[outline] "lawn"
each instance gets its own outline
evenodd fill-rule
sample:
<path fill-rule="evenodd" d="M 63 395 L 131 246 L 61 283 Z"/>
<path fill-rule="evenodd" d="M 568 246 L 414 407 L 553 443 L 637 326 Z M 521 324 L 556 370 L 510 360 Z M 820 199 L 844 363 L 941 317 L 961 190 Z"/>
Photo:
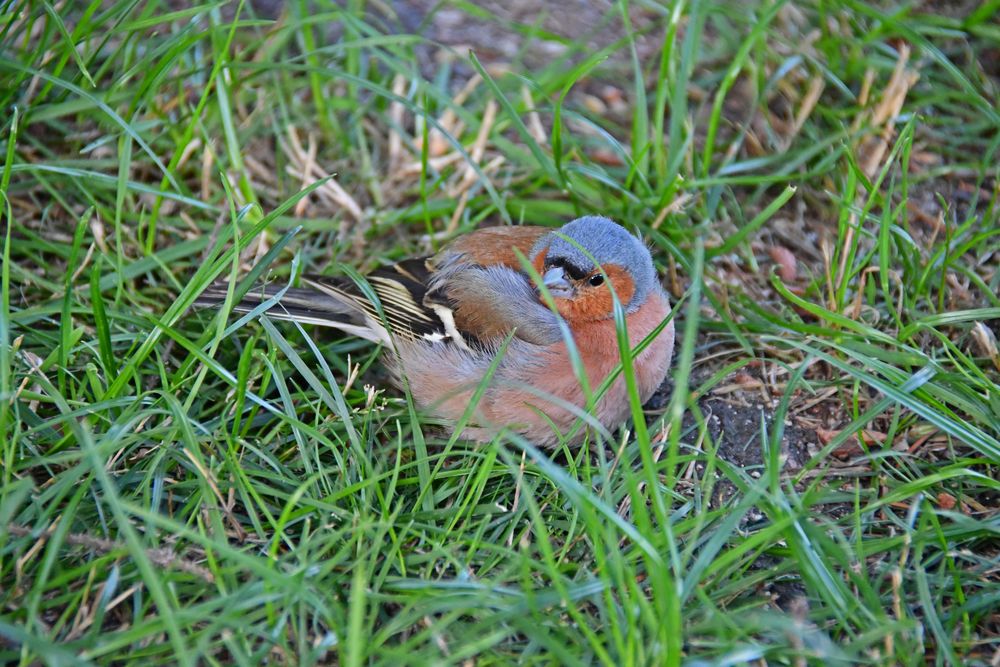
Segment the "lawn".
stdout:
<path fill-rule="evenodd" d="M 14 0 L 0 5 L 0 292 L 0 660 L 3 664 L 676 665 L 1000 665 L 1000 2 L 729 1 L 436 3 L 427 0 L 226 2 Z M 387 382 L 381 348 L 322 328 L 190 307 L 212 281 L 293 280 L 303 272 L 342 274 L 434 252 L 455 235 L 489 224 L 553 225 L 600 212 L 643 234 L 673 301 L 678 343 L 670 379 L 635 422 L 589 436 L 585 446 L 542 449 L 508 432 L 485 444 L 450 435 Z"/>

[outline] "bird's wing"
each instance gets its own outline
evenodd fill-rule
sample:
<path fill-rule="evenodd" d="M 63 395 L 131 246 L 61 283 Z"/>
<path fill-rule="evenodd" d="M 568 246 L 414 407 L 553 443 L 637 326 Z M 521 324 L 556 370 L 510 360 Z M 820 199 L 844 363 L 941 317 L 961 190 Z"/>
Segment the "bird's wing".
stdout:
<path fill-rule="evenodd" d="M 541 227 L 495 227 L 481 229 L 458 238 L 433 258 L 414 258 L 376 269 L 365 277 L 381 308 L 381 313 L 364 288 L 348 278 L 306 275 L 301 278 L 302 287 L 285 289 L 278 302 L 266 311 L 270 317 L 332 327 L 369 340 L 388 344 L 393 339 L 439 341 L 466 347 L 506 336 L 515 327 L 525 326 L 525 313 L 544 319 L 549 312 L 539 305 L 521 268 L 517 253 L 528 256 L 533 245 L 549 229 Z M 283 285 L 272 284 L 252 288 L 233 309 L 237 312 L 250 312 L 281 292 Z M 225 301 L 228 287 L 227 283 L 216 283 L 205 290 L 194 304 L 200 307 L 217 307 Z M 537 329 L 529 322 L 520 337 L 530 338 Z M 454 297 L 461 294 L 461 303 L 456 303 Z"/>
<path fill-rule="evenodd" d="M 514 330 L 516 337 L 537 344 L 549 344 L 559 339 L 559 330 L 554 314 L 539 301 L 533 285 L 523 269 L 522 258 L 529 258 L 533 246 L 550 228 L 533 226 L 484 228 L 458 238 L 428 262 L 432 271 L 423 301 L 424 305 L 433 308 L 446 327 L 467 342 L 476 342 L 490 346 L 502 340 Z"/>
<path fill-rule="evenodd" d="M 450 332 L 432 307 L 423 303 L 432 272 L 425 257 L 402 261 L 377 269 L 364 277 L 378 301 L 381 311 L 357 283 L 349 279 L 324 277 L 309 275 L 303 277 L 302 282 L 320 294 L 349 303 L 363 312 L 372 325 L 385 331 L 385 322 L 396 337 L 414 340 L 444 341 L 454 339 L 454 332 Z M 465 343 L 460 338 L 457 342 Z"/>

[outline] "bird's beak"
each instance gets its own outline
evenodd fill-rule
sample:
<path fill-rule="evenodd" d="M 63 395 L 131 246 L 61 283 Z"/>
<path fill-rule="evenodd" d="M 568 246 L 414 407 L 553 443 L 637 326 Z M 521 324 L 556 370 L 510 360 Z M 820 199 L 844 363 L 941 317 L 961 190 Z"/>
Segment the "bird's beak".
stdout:
<path fill-rule="evenodd" d="M 562 267 L 553 267 L 546 271 L 542 277 L 542 283 L 550 294 L 554 297 L 560 297 L 565 298 L 571 296 L 573 292 L 572 286 L 566 278 L 565 272 Z"/>

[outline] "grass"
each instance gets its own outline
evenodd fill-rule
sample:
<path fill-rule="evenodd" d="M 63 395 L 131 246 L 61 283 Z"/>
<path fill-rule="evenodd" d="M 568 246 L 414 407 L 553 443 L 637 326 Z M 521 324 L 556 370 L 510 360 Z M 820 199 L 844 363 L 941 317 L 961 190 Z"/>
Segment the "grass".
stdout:
<path fill-rule="evenodd" d="M 421 36 L 399 33 L 378 4 L 289 1 L 276 21 L 237 3 L 95 2 L 11 2 L 0 13 L 3 257 L 0 314 L 0 653 L 5 664 L 500 664 L 997 664 L 1000 654 L 1000 354 L 1000 225 L 997 3 L 868 5 L 844 0 L 616 5 L 594 22 L 600 43 L 562 37 L 544 15 L 524 25 L 461 3 L 455 7 L 521 36 L 521 49 L 503 68 L 489 50 L 451 52 Z M 219 277 L 246 286 L 266 273 L 362 269 L 434 248 L 461 231 L 509 221 L 554 225 L 597 210 L 642 230 L 675 298 L 679 338 L 671 398 L 634 427 L 592 437 L 592 447 L 542 451 L 510 434 L 484 445 L 446 436 L 385 383 L 378 350 L 362 342 L 263 319 L 187 312 L 200 290 Z M 559 44 L 538 62 L 531 44 Z"/>

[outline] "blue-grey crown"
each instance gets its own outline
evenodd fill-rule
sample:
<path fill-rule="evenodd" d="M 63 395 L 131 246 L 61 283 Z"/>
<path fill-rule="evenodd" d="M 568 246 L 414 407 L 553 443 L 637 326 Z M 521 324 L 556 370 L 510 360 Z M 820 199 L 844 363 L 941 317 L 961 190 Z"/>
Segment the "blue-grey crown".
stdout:
<path fill-rule="evenodd" d="M 559 259 L 588 273 L 595 268 L 591 256 L 601 265 L 615 264 L 624 268 L 630 273 L 635 285 L 635 292 L 625 307 L 627 312 L 632 312 L 644 302 L 656 283 L 656 273 L 649 250 L 643 243 L 624 228 L 611 220 L 601 216 L 586 216 L 573 220 L 554 232 L 546 234 L 539 239 L 532 248 L 531 255 L 533 259 L 547 247 L 546 260 Z M 561 236 L 568 237 L 585 249 L 587 253 Z"/>

